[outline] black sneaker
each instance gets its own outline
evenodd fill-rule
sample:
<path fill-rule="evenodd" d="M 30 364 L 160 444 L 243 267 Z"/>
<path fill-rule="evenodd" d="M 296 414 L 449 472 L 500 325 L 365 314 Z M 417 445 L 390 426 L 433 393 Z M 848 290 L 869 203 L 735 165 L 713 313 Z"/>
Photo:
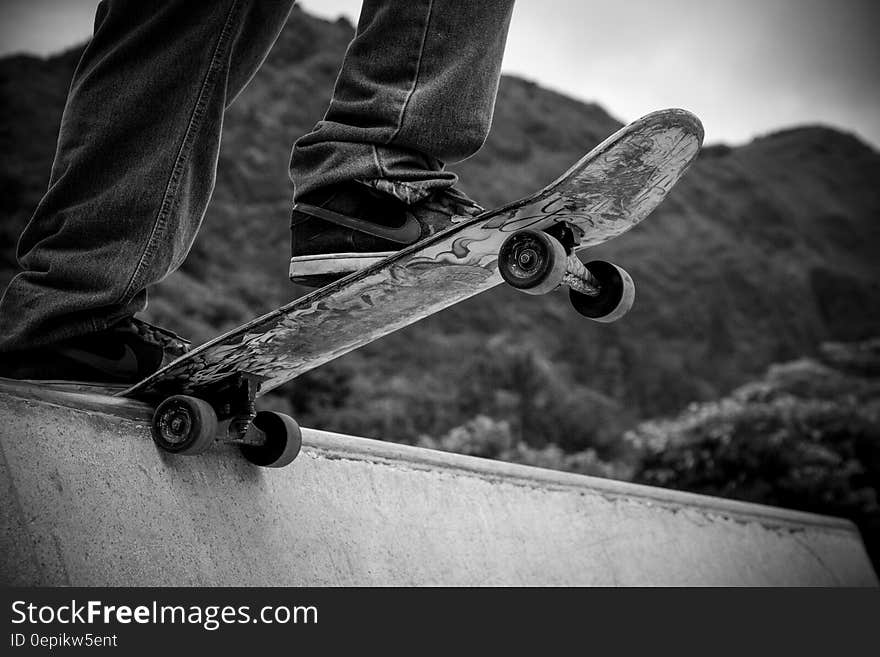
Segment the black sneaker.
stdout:
<path fill-rule="evenodd" d="M 295 283 L 311 287 L 319 287 L 369 266 L 405 247 L 415 243 L 482 212 L 482 208 L 458 190 L 450 189 L 434 191 L 428 197 L 410 205 L 394 196 L 359 182 L 350 182 L 314 191 L 302 197 L 293 207 L 291 222 L 291 241 L 290 279 Z"/>
<path fill-rule="evenodd" d="M 71 339 L 55 345 L 43 347 L 4 356 L 0 365 L 0 377 L 48 383 L 76 383 L 88 385 L 130 385 L 138 382 L 188 350 L 189 342 L 169 331 L 151 325 L 141 320 L 128 318 L 103 331 Z"/>

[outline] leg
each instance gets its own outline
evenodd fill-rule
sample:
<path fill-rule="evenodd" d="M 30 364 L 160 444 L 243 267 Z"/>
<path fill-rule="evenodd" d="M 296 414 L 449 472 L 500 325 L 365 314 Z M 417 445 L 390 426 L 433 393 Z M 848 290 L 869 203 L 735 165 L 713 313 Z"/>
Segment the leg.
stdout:
<path fill-rule="evenodd" d="M 11 354 L 98 332 L 146 307 L 146 287 L 162 279 L 182 262 L 197 232 L 214 186 L 223 112 L 259 67 L 285 22 L 294 0 L 234 0 L 141 2 L 137 0 L 104 0 L 97 9 L 95 32 L 78 65 L 64 112 L 49 187 L 20 241 L 17 254 L 24 271 L 14 278 L 0 303 L 0 352 Z"/>
<path fill-rule="evenodd" d="M 490 127 L 513 0 L 364 0 L 356 36 L 347 51 L 328 112 L 315 128 L 296 143 L 291 158 L 291 175 L 296 187 L 292 226 L 291 280 L 309 286 L 323 285 L 352 271 L 372 265 L 398 249 L 448 227 L 457 215 L 472 215 L 481 209 L 465 197 L 448 191 L 457 180 L 443 165 L 469 157 L 483 145 Z"/>
<path fill-rule="evenodd" d="M 443 170 L 444 163 L 455 162 L 474 154 L 483 144 L 490 127 L 513 0 L 481 0 L 475 3 L 458 0 L 364 0 L 356 36 L 349 46 L 326 117 L 296 143 L 291 160 L 291 176 L 295 184 L 297 198 L 322 187 L 349 180 L 384 179 L 413 184 L 418 189 L 452 186 L 456 176 Z"/>

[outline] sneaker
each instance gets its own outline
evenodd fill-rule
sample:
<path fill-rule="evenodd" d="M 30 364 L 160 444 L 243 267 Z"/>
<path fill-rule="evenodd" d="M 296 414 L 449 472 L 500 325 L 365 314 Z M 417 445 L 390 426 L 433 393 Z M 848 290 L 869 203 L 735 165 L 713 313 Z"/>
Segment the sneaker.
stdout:
<path fill-rule="evenodd" d="M 4 356 L 0 365 L 0 377 L 44 383 L 77 383 L 87 385 L 132 385 L 158 370 L 166 363 L 187 351 L 190 343 L 172 332 L 133 318 L 128 318 L 102 331 L 75 338 L 53 345 Z"/>
<path fill-rule="evenodd" d="M 190 341 L 167 329 L 156 326 L 135 317 L 131 317 L 124 321 L 130 329 L 134 331 L 146 341 L 161 346 L 163 350 L 163 366 L 175 359 L 186 354 L 190 349 L 192 345 Z"/>
<path fill-rule="evenodd" d="M 293 207 L 291 222 L 292 257 L 290 263 L 290 279 L 295 283 L 311 287 L 320 287 L 356 271 L 366 268 L 404 248 L 481 213 L 483 209 L 460 191 L 453 189 L 437 190 L 411 205 L 392 195 L 362 182 L 349 182 L 315 191 L 303 196 Z"/>

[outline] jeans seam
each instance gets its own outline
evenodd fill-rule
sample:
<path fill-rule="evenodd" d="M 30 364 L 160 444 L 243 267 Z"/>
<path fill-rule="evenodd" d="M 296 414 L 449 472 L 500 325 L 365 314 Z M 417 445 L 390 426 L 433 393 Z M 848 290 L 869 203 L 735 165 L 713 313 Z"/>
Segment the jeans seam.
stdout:
<path fill-rule="evenodd" d="M 186 163 L 191 153 L 195 132 L 204 116 L 208 93 L 213 89 L 217 79 L 217 71 L 221 68 L 220 61 L 222 53 L 229 40 L 233 18 L 239 6 L 239 0 L 233 0 L 214 50 L 192 112 L 162 198 L 159 211 L 141 257 L 124 291 L 117 300 L 117 304 L 124 304 L 136 293 L 148 262 L 153 259 L 160 241 L 157 237 L 167 228 L 167 219 L 178 199 L 179 185 Z"/>
<path fill-rule="evenodd" d="M 411 87 L 401 107 L 398 117 L 397 126 L 395 130 L 387 140 L 385 145 L 390 145 L 402 130 L 405 114 L 411 100 L 415 92 L 421 76 L 421 70 L 425 47 L 429 31 L 433 9 L 433 0 L 428 0 L 427 13 L 416 65 L 416 70 Z"/>
<path fill-rule="evenodd" d="M 386 178 L 387 174 L 384 167 L 382 166 L 377 146 L 375 144 L 371 144 L 372 152 L 375 164 L 377 168 L 378 173 L 377 178 Z"/>

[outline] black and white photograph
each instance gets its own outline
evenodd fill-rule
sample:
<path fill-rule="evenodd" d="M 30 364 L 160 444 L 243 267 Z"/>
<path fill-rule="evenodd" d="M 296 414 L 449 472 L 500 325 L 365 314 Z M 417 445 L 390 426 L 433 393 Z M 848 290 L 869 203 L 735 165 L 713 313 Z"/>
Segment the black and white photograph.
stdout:
<path fill-rule="evenodd" d="M 247 589 L 877 587 L 880 559 L 880 4 L 863 0 L 301 0 L 0 0 L 0 487 L 0 585 L 17 589 L 182 587 L 197 590 Z M 54 647 L 42 614 L 13 606 L 10 645 Z M 126 623 L 117 607 L 66 611 L 105 619 L 102 626 L 65 630 L 111 648 L 107 622 Z M 309 622 L 311 606 L 274 609 L 274 623 Z M 162 605 L 129 612 L 160 623 Z"/>

